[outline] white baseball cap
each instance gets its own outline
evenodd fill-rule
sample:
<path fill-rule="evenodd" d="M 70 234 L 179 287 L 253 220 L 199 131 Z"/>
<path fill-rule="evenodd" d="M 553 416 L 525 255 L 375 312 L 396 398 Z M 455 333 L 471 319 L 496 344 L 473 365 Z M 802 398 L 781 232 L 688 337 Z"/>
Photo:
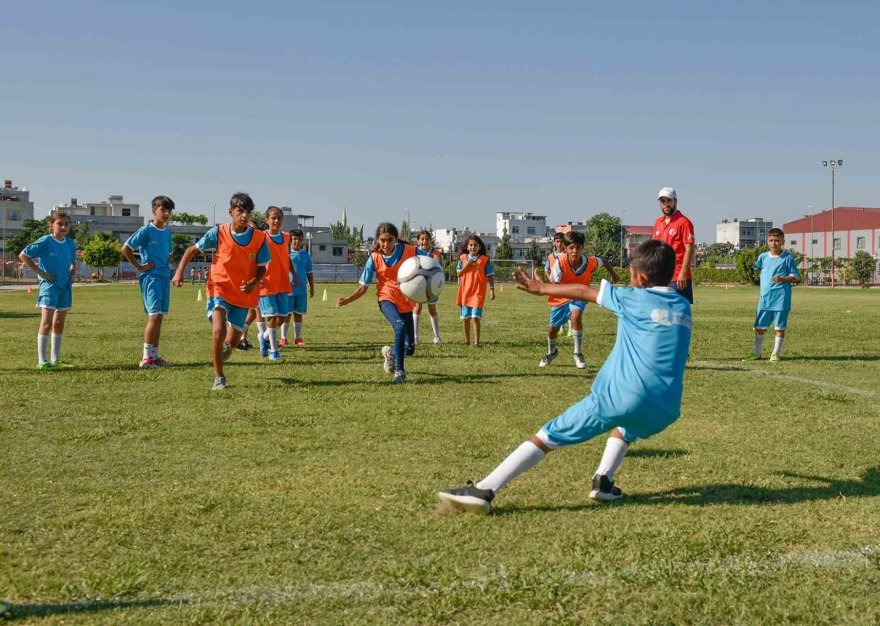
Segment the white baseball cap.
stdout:
<path fill-rule="evenodd" d="M 664 197 L 670 199 L 677 199 L 676 192 L 674 188 L 668 187 L 663 187 L 658 193 L 658 199 Z"/>

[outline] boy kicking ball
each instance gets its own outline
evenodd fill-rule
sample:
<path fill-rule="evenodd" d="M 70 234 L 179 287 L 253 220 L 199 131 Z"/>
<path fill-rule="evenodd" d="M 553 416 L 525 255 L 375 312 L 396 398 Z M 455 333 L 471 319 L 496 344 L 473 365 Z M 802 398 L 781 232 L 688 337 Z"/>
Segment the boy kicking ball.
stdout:
<path fill-rule="evenodd" d="M 538 464 L 546 454 L 558 448 L 584 442 L 611 430 L 604 452 L 592 481 L 591 499 L 610 502 L 623 496 L 613 477 L 631 444 L 660 432 L 677 420 L 680 415 L 684 371 L 691 337 L 691 309 L 688 301 L 669 286 L 675 266 L 675 253 L 668 244 L 653 240 L 641 244 L 634 253 L 630 267 L 631 288 L 615 287 L 603 279 L 598 290 L 583 284 L 548 284 L 529 278 L 519 269 L 514 275 L 520 289 L 537 295 L 554 296 L 594 302 L 618 316 L 618 331 L 614 347 L 594 380 L 590 394 L 542 427 L 535 436 L 524 442 L 486 477 L 477 483 L 438 493 L 440 500 L 456 509 L 487 514 L 498 491 L 519 475 Z"/>

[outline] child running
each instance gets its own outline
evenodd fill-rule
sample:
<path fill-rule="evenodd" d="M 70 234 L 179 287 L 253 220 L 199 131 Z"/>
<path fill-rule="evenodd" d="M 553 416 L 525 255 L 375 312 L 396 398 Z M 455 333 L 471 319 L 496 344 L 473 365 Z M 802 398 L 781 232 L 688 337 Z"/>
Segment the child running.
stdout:
<path fill-rule="evenodd" d="M 496 494 L 512 480 L 541 461 L 546 454 L 558 448 L 584 442 L 611 430 L 603 455 L 593 478 L 589 499 L 609 501 L 622 498 L 622 492 L 614 483 L 614 476 L 631 444 L 660 432 L 677 420 L 680 414 L 684 372 L 691 338 L 691 311 L 689 302 L 669 286 L 675 266 L 675 252 L 668 244 L 654 240 L 643 243 L 634 251 L 630 267 L 631 288 L 615 287 L 603 279 L 598 290 L 584 284 L 549 284 L 529 278 L 519 269 L 514 275 L 522 290 L 538 295 L 551 295 L 594 302 L 618 316 L 618 330 L 614 347 L 594 380 L 590 394 L 542 427 L 535 436 L 524 442 L 485 478 L 474 485 L 471 481 L 464 487 L 439 493 L 439 498 L 454 508 L 471 512 L 488 513 Z"/>
<path fill-rule="evenodd" d="M 151 204 L 153 220 L 136 231 L 122 246 L 122 255 L 140 272 L 139 281 L 144 309 L 148 317 L 144 332 L 143 356 L 139 364 L 140 369 L 151 369 L 173 365 L 159 356 L 159 342 L 162 323 L 170 308 L 170 265 L 172 246 L 172 234 L 168 224 L 175 206 L 174 202 L 169 197 L 160 195 L 154 198 Z M 135 258 L 134 250 L 138 251 L 140 262 Z M 190 272 L 194 279 L 195 267 Z"/>
<path fill-rule="evenodd" d="M 557 338 L 563 325 L 570 321 L 574 346 L 574 361 L 577 369 L 584 369 L 587 365 L 582 351 L 583 329 L 583 314 L 587 304 L 584 300 L 575 300 L 558 296 L 548 296 L 548 303 L 550 307 L 549 326 L 547 336 L 547 352 L 539 363 L 539 367 L 547 367 L 558 355 Z M 583 254 L 585 238 L 582 233 L 570 232 L 566 241 L 564 252 L 558 255 L 550 270 L 550 282 L 557 284 L 580 284 L 589 285 L 593 274 L 598 267 L 606 267 L 613 283 L 619 282 L 619 278 L 612 267 L 605 264 L 602 258 Z"/>
<path fill-rule="evenodd" d="M 494 268 L 486 252 L 486 246 L 478 235 L 471 235 L 468 239 L 465 247 L 462 251 L 456 270 L 459 282 L 457 298 L 457 304 L 460 308 L 460 317 L 463 321 L 464 329 L 465 345 L 471 345 L 470 322 L 472 318 L 474 329 L 474 347 L 480 347 L 480 340 L 481 320 L 488 286 L 491 292 L 491 299 L 495 300 L 494 275 Z"/>
<path fill-rule="evenodd" d="M 769 250 L 758 256 L 753 268 L 760 270 L 760 295 L 754 325 L 755 335 L 753 352 L 745 357 L 743 361 L 760 360 L 765 333 L 772 321 L 776 332 L 775 343 L 769 361 L 778 363 L 781 354 L 792 297 L 792 285 L 798 282 L 799 275 L 796 262 L 792 255 L 782 249 L 784 241 L 784 233 L 781 229 L 773 228 L 768 233 Z"/>
<path fill-rule="evenodd" d="M 440 251 L 434 248 L 432 234 L 426 230 L 422 230 L 418 236 L 417 254 L 421 256 L 429 256 L 442 265 Z M 439 327 L 439 319 L 437 309 L 439 296 L 428 302 L 428 308 L 431 319 L 431 323 L 433 334 L 433 343 L 438 346 L 441 342 Z M 414 334 L 414 342 L 418 345 L 419 337 L 419 319 L 422 309 L 422 303 L 415 303 L 413 312 Z"/>
<path fill-rule="evenodd" d="M 266 273 L 261 282 L 259 305 L 257 312 L 257 324 L 261 354 L 273 361 L 281 361 L 278 333 L 278 328 L 289 314 L 289 294 L 291 286 L 290 235 L 282 231 L 283 213 L 278 206 L 270 206 L 266 212 L 266 220 L 268 225 L 267 240 L 271 258 Z"/>
<path fill-rule="evenodd" d="M 249 309 L 256 306 L 259 298 L 258 284 L 265 274 L 270 257 L 266 234 L 249 225 L 255 203 L 247 193 L 239 192 L 231 197 L 229 211 L 231 223 L 214 226 L 194 245 L 186 249 L 171 282 L 179 288 L 184 282 L 183 272 L 188 262 L 199 252 L 215 251 L 206 287 L 207 300 L 206 305 L 208 317 L 212 323 L 212 357 L 215 376 L 213 390 L 224 390 L 227 385 L 223 367 L 241 336 Z"/>
<path fill-rule="evenodd" d="M 50 232 L 24 248 L 19 255 L 20 261 L 39 276 L 39 293 L 36 306 L 41 309 L 41 318 L 37 339 L 38 362 L 37 369 L 45 371 L 60 368 L 68 368 L 73 366 L 61 359 L 61 346 L 67 313 L 72 308 L 72 278 L 76 269 L 76 243 L 66 236 L 70 228 L 70 218 L 66 212 L 57 210 L 50 214 Z"/>
<path fill-rule="evenodd" d="M 380 310 L 392 327 L 394 334 L 394 346 L 383 346 L 384 370 L 388 373 L 395 373 L 392 382 L 397 384 L 406 382 L 406 374 L 404 366 L 404 356 L 413 356 L 415 348 L 412 310 L 414 304 L 401 293 L 397 279 L 397 275 L 400 265 L 409 258 L 416 256 L 415 246 L 399 241 L 399 234 L 396 226 L 390 223 L 381 223 L 377 227 L 373 249 L 366 263 L 359 281 L 359 286 L 347 297 L 337 299 L 337 307 L 342 307 L 358 299 L 364 295 L 375 277 L 377 281 L 376 291 Z"/>
<path fill-rule="evenodd" d="M 565 254 L 566 243 L 564 234 L 560 232 L 556 232 L 553 237 L 552 244 L 554 249 L 547 256 L 544 265 L 544 280 L 549 280 L 552 269 L 555 265 L 559 256 Z M 568 336 L 572 336 L 571 324 L 569 320 L 563 327 L 566 331 Z M 537 279 L 539 276 L 537 267 L 533 277 Z"/>
<path fill-rule="evenodd" d="M 308 251 L 303 248 L 304 235 L 301 229 L 290 230 L 292 251 L 290 253 L 290 257 L 292 273 L 292 291 L 289 297 L 294 325 L 294 346 L 304 346 L 304 341 L 302 333 L 303 317 L 307 314 L 308 306 L 308 298 L 314 298 L 314 283 L 312 261 Z M 282 336 L 281 345 L 287 345 L 288 331 L 291 315 L 288 315 L 282 327 Z M 308 283 L 308 294 L 306 288 L 306 279 Z"/>

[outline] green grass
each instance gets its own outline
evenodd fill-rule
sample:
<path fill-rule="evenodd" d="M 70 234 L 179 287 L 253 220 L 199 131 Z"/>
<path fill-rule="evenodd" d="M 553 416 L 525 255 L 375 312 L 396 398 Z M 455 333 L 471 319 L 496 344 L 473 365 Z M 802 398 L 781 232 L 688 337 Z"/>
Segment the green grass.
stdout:
<path fill-rule="evenodd" d="M 444 346 L 422 345 L 406 365 L 411 383 L 393 387 L 381 367 L 379 349 L 391 335 L 371 295 L 339 311 L 331 303 L 351 286 L 327 286 L 330 302 L 322 302 L 320 284 L 305 325 L 306 349 L 285 349 L 283 364 L 263 363 L 256 352 L 236 353 L 227 368 L 228 391 L 210 392 L 209 327 L 193 286 L 177 290 L 162 336 L 163 355 L 179 366 L 163 371 L 138 371 L 144 321 L 136 286 L 78 287 L 64 343 L 64 357 L 79 366 L 74 371 L 35 372 L 36 297 L 22 292 L 0 293 L 0 438 L 0 598 L 16 605 L 16 623 L 455 624 L 599 623 L 603 624 L 766 623 L 877 624 L 880 612 L 880 291 L 796 289 L 783 363 L 740 363 L 750 348 L 756 290 L 699 288 L 682 418 L 666 432 L 633 447 L 617 478 L 628 497 L 609 506 L 594 505 L 585 498 L 604 440 L 556 453 L 500 493 L 492 517 L 439 514 L 435 492 L 487 474 L 511 449 L 584 394 L 614 340 L 616 318 L 594 306 L 587 309 L 586 370 L 576 370 L 565 339 L 562 358 L 540 371 L 547 311 L 544 301 L 506 287 L 486 309 L 483 350 L 464 347 L 449 287 L 440 304 Z"/>

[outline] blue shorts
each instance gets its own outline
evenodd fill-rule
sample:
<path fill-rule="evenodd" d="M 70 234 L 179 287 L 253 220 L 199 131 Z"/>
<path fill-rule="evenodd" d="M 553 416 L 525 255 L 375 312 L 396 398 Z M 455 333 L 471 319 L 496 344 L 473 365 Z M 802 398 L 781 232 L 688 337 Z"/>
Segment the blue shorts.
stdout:
<path fill-rule="evenodd" d="M 573 300 L 568 303 L 551 308 L 549 319 L 549 326 L 553 328 L 561 328 L 565 323 L 569 321 L 572 312 L 576 310 L 583 311 L 586 307 L 586 301 Z"/>
<path fill-rule="evenodd" d="M 47 282 L 41 281 L 39 294 L 36 307 L 40 308 L 53 309 L 59 311 L 69 311 L 72 306 L 72 284 L 66 288 L 62 288 Z"/>
<path fill-rule="evenodd" d="M 167 315 L 170 309 L 170 276 L 158 276 L 148 273 L 140 274 L 139 280 L 144 308 L 145 313 L 149 316 L 156 315 Z"/>
<path fill-rule="evenodd" d="M 789 311 L 774 311 L 758 309 L 756 315 L 754 326 L 755 329 L 766 330 L 772 322 L 776 330 L 785 330 L 787 326 L 787 322 Z"/>
<path fill-rule="evenodd" d="M 219 308 L 225 310 L 227 321 L 233 328 L 243 332 L 246 324 L 247 315 L 249 309 L 232 305 L 221 298 L 217 296 L 212 296 L 207 299 L 206 307 L 208 320 L 211 320 L 214 310 Z"/>
<path fill-rule="evenodd" d="M 308 296 L 304 294 L 302 295 L 291 295 L 288 296 L 289 300 L 289 312 L 304 316 L 307 312 L 308 306 Z"/>
<path fill-rule="evenodd" d="M 260 312 L 263 317 L 286 317 L 290 311 L 289 306 L 289 294 L 282 293 L 268 296 L 260 296 L 258 305 Z"/>
<path fill-rule="evenodd" d="M 460 308 L 460 319 L 464 320 L 472 318 L 477 319 L 481 319 L 483 312 L 482 308 L 478 307 L 470 307 L 461 305 Z"/>
<path fill-rule="evenodd" d="M 626 415 L 613 415 L 614 411 L 602 411 L 600 406 L 594 395 L 590 394 L 582 400 L 570 407 L 562 414 L 546 423 L 536 435 L 549 448 L 557 448 L 585 442 L 616 427 L 620 429 L 626 441 L 632 443 L 639 439 L 647 438 L 662 431 L 677 420 L 677 416 L 671 418 L 658 415 L 654 407 L 646 406 L 643 412 L 630 412 Z"/>

